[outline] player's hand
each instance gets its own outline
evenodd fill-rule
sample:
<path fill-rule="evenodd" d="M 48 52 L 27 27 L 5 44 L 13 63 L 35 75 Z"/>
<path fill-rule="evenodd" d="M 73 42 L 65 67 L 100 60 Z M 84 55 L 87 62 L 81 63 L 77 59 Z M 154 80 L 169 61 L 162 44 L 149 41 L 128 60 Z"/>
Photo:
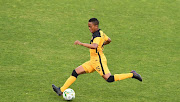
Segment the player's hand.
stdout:
<path fill-rule="evenodd" d="M 81 42 L 78 40 L 77 40 L 73 43 L 76 45 L 81 45 Z"/>

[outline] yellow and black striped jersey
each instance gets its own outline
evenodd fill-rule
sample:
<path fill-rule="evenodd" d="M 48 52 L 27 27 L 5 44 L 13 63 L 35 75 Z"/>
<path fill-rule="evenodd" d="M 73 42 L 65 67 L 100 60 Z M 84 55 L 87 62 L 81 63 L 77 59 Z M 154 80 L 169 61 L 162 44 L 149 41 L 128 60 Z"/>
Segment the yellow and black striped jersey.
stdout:
<path fill-rule="evenodd" d="M 95 32 L 92 34 L 92 38 L 90 42 L 90 44 L 96 43 L 97 45 L 98 43 L 98 48 L 94 49 L 90 49 L 90 56 L 91 58 L 95 58 L 98 57 L 98 54 L 103 55 L 104 55 L 103 52 L 103 48 L 104 50 L 103 46 L 104 42 L 108 40 L 108 36 L 102 31 L 99 29 L 99 30 Z"/>

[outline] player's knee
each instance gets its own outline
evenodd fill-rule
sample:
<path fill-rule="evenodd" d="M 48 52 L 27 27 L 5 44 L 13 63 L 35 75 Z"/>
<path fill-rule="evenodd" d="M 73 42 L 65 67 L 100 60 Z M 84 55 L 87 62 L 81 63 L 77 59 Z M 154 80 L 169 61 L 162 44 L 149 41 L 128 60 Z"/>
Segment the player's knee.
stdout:
<path fill-rule="evenodd" d="M 77 78 L 78 76 L 77 72 L 74 70 L 73 69 L 72 76 L 73 76 Z"/>
<path fill-rule="evenodd" d="M 106 81 L 110 83 L 110 82 L 114 82 L 114 76 L 111 75 Z"/>

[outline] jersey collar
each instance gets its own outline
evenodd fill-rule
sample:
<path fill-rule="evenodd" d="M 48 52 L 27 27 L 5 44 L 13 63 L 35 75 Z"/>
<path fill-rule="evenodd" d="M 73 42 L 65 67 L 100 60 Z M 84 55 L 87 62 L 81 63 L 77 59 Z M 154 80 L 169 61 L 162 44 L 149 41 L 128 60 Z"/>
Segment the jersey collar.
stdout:
<path fill-rule="evenodd" d="M 92 37 L 94 35 L 102 29 L 99 29 L 93 33 L 92 32 Z"/>

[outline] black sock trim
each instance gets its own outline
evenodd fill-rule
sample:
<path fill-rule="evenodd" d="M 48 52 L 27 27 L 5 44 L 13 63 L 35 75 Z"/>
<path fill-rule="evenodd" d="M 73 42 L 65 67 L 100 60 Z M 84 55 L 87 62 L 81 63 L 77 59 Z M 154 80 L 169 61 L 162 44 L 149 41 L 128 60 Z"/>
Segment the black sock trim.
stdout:
<path fill-rule="evenodd" d="M 112 75 L 105 81 L 110 82 L 114 82 L 114 75 Z"/>
<path fill-rule="evenodd" d="M 72 76 L 73 76 L 77 78 L 78 75 L 76 71 L 74 70 L 73 69 Z"/>

